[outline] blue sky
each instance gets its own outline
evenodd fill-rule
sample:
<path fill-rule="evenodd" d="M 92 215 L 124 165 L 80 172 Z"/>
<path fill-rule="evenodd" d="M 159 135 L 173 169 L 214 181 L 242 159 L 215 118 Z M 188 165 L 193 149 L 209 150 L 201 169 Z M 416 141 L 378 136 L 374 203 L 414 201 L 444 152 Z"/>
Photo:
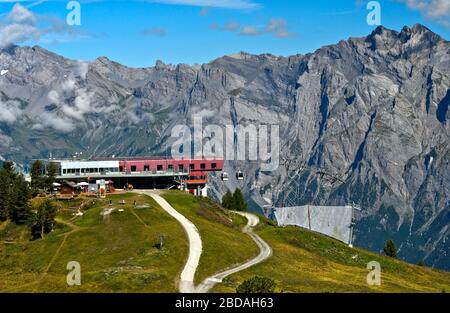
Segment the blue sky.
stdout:
<path fill-rule="evenodd" d="M 55 1 L 19 1 L 21 5 L 41 22 L 33 24 L 33 33 L 15 37 L 15 43 L 23 45 L 38 45 L 57 53 L 73 59 L 92 60 L 100 56 L 106 56 L 115 61 L 134 67 L 152 66 L 159 59 L 167 63 L 205 63 L 223 55 L 244 51 L 257 54 L 270 53 L 277 55 L 289 55 L 312 52 L 323 45 L 332 44 L 349 37 L 366 36 L 377 26 L 367 25 L 366 18 L 369 12 L 366 8 L 367 0 L 317 0 L 313 1 L 285 0 L 270 1 L 266 0 L 164 0 L 132 1 L 81 1 L 81 26 L 65 26 L 66 17 L 69 12 L 66 8 L 68 1 Z M 381 5 L 381 23 L 386 27 L 399 30 L 405 25 L 423 24 L 448 40 L 450 32 L 450 0 L 378 0 Z M 10 13 L 18 1 L 0 0 L 0 42 L 7 39 L 7 25 L 13 23 Z M 26 22 L 27 30 L 30 22 Z"/>

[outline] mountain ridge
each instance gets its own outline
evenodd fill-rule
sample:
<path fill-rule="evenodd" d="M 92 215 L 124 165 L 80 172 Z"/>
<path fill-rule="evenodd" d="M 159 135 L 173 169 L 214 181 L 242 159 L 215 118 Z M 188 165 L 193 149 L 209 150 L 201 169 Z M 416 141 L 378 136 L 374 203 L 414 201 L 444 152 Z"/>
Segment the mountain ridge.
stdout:
<path fill-rule="evenodd" d="M 165 154 L 172 144 L 171 129 L 178 124 L 191 124 L 193 114 L 202 115 L 205 124 L 229 125 L 280 124 L 281 159 L 297 160 L 308 165 L 304 171 L 288 169 L 284 166 L 271 173 L 262 172 L 255 162 L 228 161 L 225 170 L 231 173 L 246 168 L 245 182 L 221 182 L 216 176 L 211 179 L 211 194 L 217 199 L 228 189 L 242 187 L 255 208 L 273 200 L 275 205 L 329 204 L 338 205 L 354 202 L 364 208 L 359 215 L 355 231 L 355 244 L 379 252 L 387 239 L 394 239 L 399 246 L 401 257 L 411 262 L 425 261 L 431 266 L 448 269 L 450 210 L 449 125 L 450 63 L 449 42 L 418 23 L 411 28 L 405 27 L 399 32 L 379 27 L 366 37 L 351 38 L 304 55 L 278 57 L 267 54 L 253 55 L 247 53 L 222 57 L 201 65 L 167 65 L 161 62 L 150 68 L 129 68 L 102 56 L 91 62 L 69 60 L 38 47 L 20 47 L 0 53 L 0 63 L 10 71 L 0 78 L 0 155 L 28 165 L 31 159 L 52 156 L 67 157 L 80 150 L 87 156 Z M 320 169 L 341 177 L 343 183 L 331 183 L 317 174 Z"/>

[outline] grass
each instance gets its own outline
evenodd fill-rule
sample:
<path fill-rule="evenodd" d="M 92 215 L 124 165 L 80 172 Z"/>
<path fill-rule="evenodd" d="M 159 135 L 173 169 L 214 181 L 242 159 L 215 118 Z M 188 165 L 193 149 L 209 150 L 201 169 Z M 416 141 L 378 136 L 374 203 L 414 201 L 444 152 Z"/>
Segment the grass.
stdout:
<path fill-rule="evenodd" d="M 178 288 L 177 279 L 187 256 L 188 248 L 183 229 L 174 219 L 167 214 L 149 197 L 135 194 L 112 195 L 106 200 L 97 200 L 89 205 L 82 218 L 73 216 L 82 202 L 93 201 L 86 199 L 59 203 L 58 229 L 41 240 L 29 241 L 29 232 L 26 227 L 9 224 L 0 229 L 0 292 L 176 292 Z M 69 261 L 78 261 L 81 266 L 81 286 L 69 287 L 66 282 L 66 276 L 69 272 L 66 267 Z M 104 208 L 108 208 L 110 198 L 116 210 L 108 217 L 104 217 L 100 214 Z M 163 250 L 157 247 L 160 235 L 165 235 Z M 132 208 L 134 199 L 139 204 L 147 204 L 146 208 Z M 118 200 L 126 200 L 126 205 L 119 205 Z M 8 244 L 4 243 L 5 239 L 9 240 Z M 123 208 L 123 213 L 117 210 Z"/>
<path fill-rule="evenodd" d="M 58 224 L 54 231 L 40 240 L 30 241 L 30 229 L 7 222 L 0 223 L 0 292 L 176 292 L 178 288 L 178 278 L 188 256 L 188 245 L 186 235 L 178 222 L 162 210 L 150 197 L 134 193 L 115 194 L 103 200 L 82 198 L 58 202 Z M 255 231 L 274 249 L 272 257 L 260 264 L 226 278 L 224 282 L 215 286 L 212 292 L 235 292 L 237 286 L 244 280 L 256 275 L 272 278 L 277 282 L 279 291 L 292 292 L 450 292 L 450 273 L 412 265 L 360 249 L 352 249 L 340 242 L 297 227 L 276 227 L 273 222 L 261 217 L 261 223 Z M 203 243 L 203 252 L 195 279 L 197 285 L 206 277 L 254 257 L 259 253 L 255 243 L 240 230 L 247 222 L 245 218 L 223 209 L 212 200 L 199 198 L 177 191 L 167 191 L 162 195 L 171 205 L 196 225 L 201 235 Z M 365 267 L 371 260 L 381 263 L 382 285 L 370 287 L 365 280 L 369 272 Z M 66 284 L 67 264 L 72 260 L 81 264 L 81 286 L 70 287 Z M 103 209 L 112 207 L 116 209 L 107 217 L 102 216 Z M 161 234 L 164 238 L 163 250 L 157 247 Z M 84 214 L 81 218 L 74 215 L 81 206 Z M 123 205 L 118 202 L 122 200 L 127 202 Z M 134 208 L 134 200 L 139 206 Z"/>
<path fill-rule="evenodd" d="M 374 292 L 433 292 L 437 293 L 450 291 L 450 273 L 412 265 L 374 253 L 359 249 L 353 249 L 340 242 L 297 227 L 290 227 L 282 228 L 273 226 L 273 223 L 261 218 L 264 222 L 258 227 L 257 232 L 273 249 L 273 256 L 265 262 L 239 273 L 234 274 L 225 280 L 223 284 L 216 285 L 212 292 L 234 292 L 239 284 L 254 275 L 265 276 L 276 280 L 279 287 L 283 292 L 361 292 L 365 293 Z M 378 261 L 381 266 L 381 286 L 368 286 L 367 277 L 370 271 L 365 268 L 370 261 Z"/>
<path fill-rule="evenodd" d="M 188 251 L 187 237 L 178 222 L 162 210 L 150 197 L 133 193 L 111 195 L 105 200 L 84 198 L 55 202 L 58 207 L 57 228 L 42 240 L 30 241 L 29 229 L 9 223 L 0 224 L 0 292 L 176 292 L 178 288 L 178 279 L 187 257 Z M 209 199 L 201 199 L 182 192 L 170 191 L 163 196 L 178 210 L 195 224 L 201 233 L 204 248 L 196 278 L 197 284 L 210 275 L 245 261 L 257 255 L 259 251 L 254 242 L 240 230 L 248 222 L 242 216 L 226 211 Z M 81 266 L 81 286 L 69 287 L 66 282 L 67 263 L 76 260 Z M 103 217 L 100 213 L 109 206 L 110 199 L 116 209 L 109 217 Z M 163 250 L 156 248 L 161 234 L 164 238 Z M 83 206 L 83 217 L 78 217 L 73 215 Z M 136 199 L 138 207 L 134 208 L 133 203 Z M 118 204 L 123 200 L 127 201 L 125 205 Z M 145 203 L 148 207 L 139 207 Z M 4 243 L 7 238 L 10 243 Z"/>
<path fill-rule="evenodd" d="M 195 278 L 195 283 L 197 284 L 203 281 L 206 277 L 228 268 L 246 261 L 258 255 L 259 251 L 256 245 L 249 236 L 241 232 L 242 227 L 246 225 L 247 221 L 244 217 L 225 210 L 211 200 L 198 198 L 186 193 L 179 191 L 169 191 L 162 195 L 175 209 L 188 218 L 191 222 L 195 224 L 202 238 L 203 252 L 200 259 L 200 263 Z"/>

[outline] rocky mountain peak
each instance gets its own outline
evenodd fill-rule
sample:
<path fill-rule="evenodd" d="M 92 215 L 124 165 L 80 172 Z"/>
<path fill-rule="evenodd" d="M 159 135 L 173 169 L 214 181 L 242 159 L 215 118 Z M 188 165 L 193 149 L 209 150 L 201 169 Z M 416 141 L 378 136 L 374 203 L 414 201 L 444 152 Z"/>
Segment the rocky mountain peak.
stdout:
<path fill-rule="evenodd" d="M 224 182 L 215 176 L 211 178 L 211 196 L 219 199 L 225 191 L 239 187 L 245 191 L 254 208 L 267 204 L 267 199 L 273 199 L 275 205 L 343 205 L 354 202 L 362 207 L 355 230 L 356 243 L 375 251 L 381 250 L 386 238 L 393 238 L 401 249 L 400 256 L 414 262 L 425 258 L 427 264 L 442 267 L 448 266 L 449 245 L 450 187 L 449 113 L 450 67 L 449 56 L 450 44 L 420 24 L 411 28 L 405 27 L 399 32 L 379 27 L 366 37 L 344 40 L 304 56 L 276 57 L 268 54 L 254 55 L 244 52 L 219 58 L 207 64 L 196 66 L 181 65 L 172 66 L 157 62 L 154 67 L 142 69 L 131 68 L 101 57 L 90 63 L 72 61 L 37 48 L 23 47 L 1 52 L 1 61 L 14 69 L 0 78 L 0 156 L 27 164 L 31 159 L 48 157 L 50 151 L 57 158 L 83 149 L 86 155 L 104 156 L 117 155 L 165 155 L 170 147 L 170 138 L 173 125 L 190 123 L 193 114 L 201 114 L 210 123 L 217 125 L 280 125 L 280 159 L 292 159 L 310 166 L 293 176 L 283 164 L 275 172 L 265 173 L 256 163 L 228 161 L 225 170 L 230 173 L 245 169 L 245 180 Z M 319 169 L 335 176 L 340 180 L 331 181 L 318 174 Z"/>

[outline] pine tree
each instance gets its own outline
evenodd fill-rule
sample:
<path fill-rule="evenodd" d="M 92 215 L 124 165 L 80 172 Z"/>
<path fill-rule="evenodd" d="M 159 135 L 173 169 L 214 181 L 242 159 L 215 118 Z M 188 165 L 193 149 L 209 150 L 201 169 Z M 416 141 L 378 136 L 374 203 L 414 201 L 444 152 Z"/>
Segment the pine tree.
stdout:
<path fill-rule="evenodd" d="M 47 166 L 47 171 L 45 179 L 45 189 L 48 191 L 52 191 L 53 189 L 53 183 L 55 183 L 56 178 L 58 169 L 56 164 L 52 162 Z"/>
<path fill-rule="evenodd" d="M 234 200 L 233 195 L 230 191 L 226 191 L 228 192 L 223 196 L 222 201 L 222 205 L 224 208 L 229 210 L 233 210 L 234 204 Z"/>
<path fill-rule="evenodd" d="M 247 211 L 248 207 L 248 206 L 245 200 L 244 196 L 242 192 L 239 188 L 237 188 L 234 193 L 233 196 L 234 209 L 238 211 Z"/>
<path fill-rule="evenodd" d="M 13 162 L 9 161 L 4 162 L 1 170 L 0 171 L 0 215 L 0 220 L 4 221 L 8 218 L 11 213 L 12 208 L 11 207 L 14 202 L 14 188 L 15 184 L 14 183 L 17 176 L 14 166 Z"/>
<path fill-rule="evenodd" d="M 393 241 L 394 240 L 388 240 L 383 250 L 384 250 L 385 255 L 393 258 L 397 258 L 397 250 Z"/>
<path fill-rule="evenodd" d="M 31 198 L 31 190 L 28 183 L 27 183 L 22 175 L 16 177 L 13 183 L 14 185 L 11 196 L 12 202 L 9 209 L 10 210 L 9 215 L 10 219 L 17 224 L 25 224 L 29 221 L 32 214 L 29 202 Z"/>
<path fill-rule="evenodd" d="M 7 176 L 11 181 L 15 179 L 17 175 L 16 171 L 15 170 L 14 163 L 11 161 L 7 161 L 3 163 L 3 168 Z"/>
<path fill-rule="evenodd" d="M 0 170 L 0 191 L 1 189 L 0 196 L 0 221 L 4 221 L 8 218 L 9 214 L 9 204 L 10 202 L 8 190 L 9 188 L 6 173 L 6 172 L 3 168 L 1 169 Z"/>
<path fill-rule="evenodd" d="M 28 184 L 22 175 L 18 175 L 15 170 L 13 162 L 8 161 L 3 164 L 3 168 L 0 171 L 0 220 L 3 221 L 9 218 L 17 224 L 24 224 L 28 222 L 32 213 L 29 205 L 29 201 L 31 198 L 31 192 Z"/>
<path fill-rule="evenodd" d="M 32 164 L 31 171 L 31 185 L 32 191 L 34 195 L 38 194 L 42 189 L 45 189 L 45 183 L 43 173 L 43 165 L 42 161 L 38 160 Z"/>

